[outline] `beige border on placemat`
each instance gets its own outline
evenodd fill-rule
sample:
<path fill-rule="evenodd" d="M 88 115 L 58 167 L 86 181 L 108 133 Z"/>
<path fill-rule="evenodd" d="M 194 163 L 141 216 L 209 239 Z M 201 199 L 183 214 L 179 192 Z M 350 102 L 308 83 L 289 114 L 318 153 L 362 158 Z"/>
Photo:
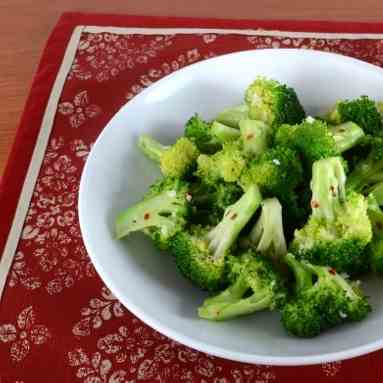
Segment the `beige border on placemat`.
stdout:
<path fill-rule="evenodd" d="M 68 74 L 72 65 L 82 33 L 99 33 L 106 32 L 118 34 L 136 34 L 151 35 L 184 34 L 204 34 L 208 33 L 217 34 L 232 34 L 252 36 L 277 36 L 289 38 L 312 38 L 335 39 L 346 39 L 350 40 L 359 39 L 383 39 L 383 34 L 361 34 L 339 33 L 324 33 L 258 30 L 246 30 L 201 28 L 130 28 L 110 27 L 88 26 L 76 26 L 69 42 L 53 87 L 45 110 L 39 133 L 25 180 L 22 189 L 12 224 L 0 262 L 0 300 L 4 289 L 8 274 L 12 264 L 23 227 L 35 185 L 45 153 L 52 128 L 59 100 Z"/>

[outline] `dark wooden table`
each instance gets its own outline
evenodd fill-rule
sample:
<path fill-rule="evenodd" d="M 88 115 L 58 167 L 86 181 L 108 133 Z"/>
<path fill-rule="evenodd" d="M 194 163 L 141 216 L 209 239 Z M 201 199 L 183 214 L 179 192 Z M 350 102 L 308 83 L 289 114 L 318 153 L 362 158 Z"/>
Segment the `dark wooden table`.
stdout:
<path fill-rule="evenodd" d="M 308 19 L 331 20 L 374 21 L 383 20 L 383 2 L 379 0 L 283 0 L 244 0 L 240 1 L 220 0 L 197 0 L 191 1 L 181 0 L 39 0 L 0 0 L 0 170 L 1 176 L 17 126 L 38 60 L 48 35 L 62 12 L 69 11 L 78 11 L 148 15 L 180 16 L 230 18 L 279 19 Z"/>

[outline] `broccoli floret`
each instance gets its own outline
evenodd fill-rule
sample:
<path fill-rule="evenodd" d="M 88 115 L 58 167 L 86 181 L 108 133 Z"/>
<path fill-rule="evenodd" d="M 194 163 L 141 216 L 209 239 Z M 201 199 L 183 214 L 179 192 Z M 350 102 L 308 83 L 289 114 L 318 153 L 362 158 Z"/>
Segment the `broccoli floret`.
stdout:
<path fill-rule="evenodd" d="M 234 242 L 235 242 L 240 232 L 250 219 L 257 209 L 261 202 L 262 198 L 257 187 L 253 184 L 247 191 L 237 202 L 227 208 L 221 221 L 213 228 L 199 228 L 189 231 L 185 230 L 177 234 L 171 242 L 171 251 L 175 258 L 176 264 L 181 273 L 199 287 L 206 290 L 214 291 L 222 287 L 225 282 L 225 267 L 226 259 Z"/>
<path fill-rule="evenodd" d="M 149 136 L 143 135 L 139 137 L 138 146 L 149 158 L 159 163 L 163 175 L 168 177 L 181 178 L 190 175 L 195 168 L 197 158 L 199 155 L 199 151 L 192 141 L 184 137 L 179 138 L 176 143 L 170 146 L 166 146 L 161 144 Z"/>
<path fill-rule="evenodd" d="M 326 123 L 322 121 L 307 118 L 305 121 L 298 125 L 292 126 L 284 124 L 278 130 L 275 137 L 275 144 L 291 148 L 299 152 L 305 161 L 307 168 L 311 168 L 312 164 L 317 160 L 337 155 L 339 152 L 337 148 L 335 139 L 328 128 Z"/>
<path fill-rule="evenodd" d="M 268 125 L 261 121 L 245 119 L 240 121 L 239 123 L 241 139 L 243 144 L 243 150 L 246 155 L 258 155 L 262 153 L 269 147 L 271 139 L 272 134 L 271 129 Z"/>
<path fill-rule="evenodd" d="M 300 259 L 304 259 L 314 264 L 331 266 L 339 272 L 346 272 L 353 276 L 369 269 L 364 250 L 371 239 L 372 235 L 371 225 L 367 213 L 367 202 L 361 194 L 350 192 L 346 195 L 345 187 L 346 177 L 340 157 L 332 157 L 316 161 L 313 166 L 311 185 L 312 193 L 311 207 L 312 213 L 306 225 L 301 229 L 295 231 L 295 237 L 291 245 L 291 251 Z"/>
<path fill-rule="evenodd" d="M 192 141 L 198 148 L 202 153 L 207 153 L 211 154 L 221 149 L 222 145 L 221 144 L 216 137 L 212 135 L 211 128 L 211 124 L 205 121 L 197 114 L 190 118 L 187 122 L 185 126 L 184 135 Z"/>
<path fill-rule="evenodd" d="M 287 254 L 286 259 L 287 263 L 292 269 L 297 279 L 296 294 L 293 299 L 284 306 L 281 311 L 281 316 L 282 322 L 286 330 L 291 334 L 300 337 L 313 337 L 330 328 L 349 322 L 359 321 L 365 318 L 371 310 L 369 303 L 360 288 L 355 284 L 347 280 L 340 275 L 332 268 L 325 266 L 317 266 L 304 262 L 297 262 L 292 254 Z M 313 283 L 313 278 L 317 279 Z"/>
<path fill-rule="evenodd" d="M 174 235 L 185 227 L 190 210 L 190 205 L 188 201 L 188 183 L 178 179 L 166 178 L 155 183 L 144 196 L 143 200 L 123 211 L 117 216 L 115 230 L 117 238 L 122 238 L 133 232 L 141 231 L 153 239 L 156 245 L 161 249 L 167 249 L 170 240 Z"/>
<path fill-rule="evenodd" d="M 296 124 L 301 122 L 305 117 L 305 113 L 294 90 L 274 80 L 267 79 L 263 77 L 259 77 L 246 89 L 245 101 L 249 108 L 249 118 L 252 119 L 264 121 L 274 129 L 275 129 L 280 125 L 285 123 L 290 124 Z"/>
<path fill-rule="evenodd" d="M 197 170 L 196 175 L 207 183 L 213 184 L 220 180 L 227 182 L 237 182 L 246 163 L 242 149 L 238 142 L 233 142 L 224 144 L 223 149 L 212 155 L 201 154 L 198 158 L 197 163 Z"/>
<path fill-rule="evenodd" d="M 210 320 L 221 321 L 234 318 L 239 316 L 246 315 L 262 310 L 273 310 L 284 305 L 286 298 L 286 291 L 282 278 L 273 267 L 269 260 L 257 255 L 253 252 L 249 251 L 241 255 L 229 258 L 228 263 L 229 273 L 228 278 L 230 283 L 229 287 L 215 296 L 206 299 L 198 310 L 199 317 Z"/>
<path fill-rule="evenodd" d="M 217 121 L 233 128 L 239 128 L 239 121 L 248 118 L 248 113 L 249 109 L 247 105 L 243 104 L 238 106 L 227 108 L 217 115 L 216 120 Z"/>
<path fill-rule="evenodd" d="M 283 227 L 282 211 L 282 207 L 277 198 L 270 198 L 262 201 L 262 210 L 261 215 L 248 236 L 241 242 L 249 246 L 254 248 L 258 253 L 271 259 L 277 265 L 286 254 L 287 250 Z"/>
<path fill-rule="evenodd" d="M 207 184 L 202 181 L 192 184 L 190 189 L 191 201 L 194 211 L 190 221 L 196 224 L 209 224 L 216 225 L 222 218 L 226 208 L 235 203 L 241 196 L 243 192 L 241 187 L 234 183 L 228 183 L 221 181 L 219 181 L 214 184 Z"/>
<path fill-rule="evenodd" d="M 223 143 L 234 141 L 240 137 L 240 131 L 237 129 L 228 126 L 221 123 L 217 121 L 214 121 L 211 126 L 211 133 L 220 143 L 225 144 Z"/>
<path fill-rule="evenodd" d="M 295 228 L 301 226 L 305 220 L 307 216 L 305 209 L 298 205 L 298 197 L 296 193 L 296 189 L 303 181 L 303 171 L 301 163 L 297 154 L 294 150 L 282 146 L 278 146 L 268 150 L 254 159 L 249 161 L 241 176 L 240 181 L 241 186 L 246 190 L 247 185 L 254 183 L 258 185 L 264 197 L 277 197 L 283 206 L 284 220 L 286 224 L 286 235 L 290 236 Z"/>
<path fill-rule="evenodd" d="M 347 187 L 348 188 L 367 195 L 376 184 L 383 180 L 383 138 L 374 137 L 376 138 L 370 139 L 371 150 L 366 158 L 358 162 L 348 178 Z"/>
<path fill-rule="evenodd" d="M 267 197 L 276 197 L 283 200 L 284 196 L 290 191 L 294 189 L 302 181 L 303 175 L 302 167 L 296 152 L 286 147 L 279 146 L 268 150 L 252 160 L 248 162 L 247 166 L 242 173 L 240 180 L 241 185 L 246 189 L 247 185 L 255 183 L 259 186 L 263 195 Z"/>
<path fill-rule="evenodd" d="M 340 101 L 336 104 L 331 112 L 327 116 L 328 121 L 333 124 L 337 125 L 342 123 L 351 121 L 359 125 L 365 133 L 375 135 L 382 135 L 382 120 L 379 111 L 375 102 L 371 100 L 366 96 L 361 96 L 360 98 L 353 100 L 348 100 Z"/>

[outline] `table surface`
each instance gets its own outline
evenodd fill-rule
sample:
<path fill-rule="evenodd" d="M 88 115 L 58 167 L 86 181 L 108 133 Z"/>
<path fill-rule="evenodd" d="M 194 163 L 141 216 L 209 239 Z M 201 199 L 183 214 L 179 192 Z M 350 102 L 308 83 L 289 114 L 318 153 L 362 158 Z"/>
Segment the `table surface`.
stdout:
<path fill-rule="evenodd" d="M 145 15 L 207 17 L 246 19 L 302 19 L 325 20 L 379 21 L 383 19 L 383 2 L 379 0 L 323 0 L 319 2 L 315 0 L 243 0 L 239 2 L 216 0 L 197 0 L 191 1 L 181 0 L 110 0 L 106 2 L 102 0 L 35 0 L 1 0 L 0 5 L 0 97 L 2 104 L 0 111 L 0 176 L 3 171 L 32 79 L 35 70 L 45 42 L 49 34 L 62 12 L 69 11 L 78 11 Z"/>

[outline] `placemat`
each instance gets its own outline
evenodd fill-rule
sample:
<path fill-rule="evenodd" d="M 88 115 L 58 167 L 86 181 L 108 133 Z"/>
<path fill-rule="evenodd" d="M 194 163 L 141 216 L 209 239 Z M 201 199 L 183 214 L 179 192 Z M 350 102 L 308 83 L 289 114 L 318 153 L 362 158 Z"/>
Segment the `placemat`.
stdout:
<path fill-rule="evenodd" d="M 265 48 L 294 48 L 330 51 L 358 58 L 377 65 L 383 66 L 383 24 L 264 21 L 240 21 L 73 14 L 64 14 L 49 38 L 26 105 L 0 189 L 0 249 L 4 250 L 0 263 L 0 383 L 59 382 L 107 383 L 124 382 L 183 382 L 218 383 L 312 381 L 382 382 L 382 351 L 346 361 L 301 367 L 279 367 L 244 364 L 215 357 L 190 349 L 163 336 L 147 326 L 122 307 L 95 272 L 82 242 L 77 215 L 77 196 L 81 172 L 92 145 L 110 118 L 126 103 L 155 81 L 189 64 L 215 56 L 235 51 Z"/>

